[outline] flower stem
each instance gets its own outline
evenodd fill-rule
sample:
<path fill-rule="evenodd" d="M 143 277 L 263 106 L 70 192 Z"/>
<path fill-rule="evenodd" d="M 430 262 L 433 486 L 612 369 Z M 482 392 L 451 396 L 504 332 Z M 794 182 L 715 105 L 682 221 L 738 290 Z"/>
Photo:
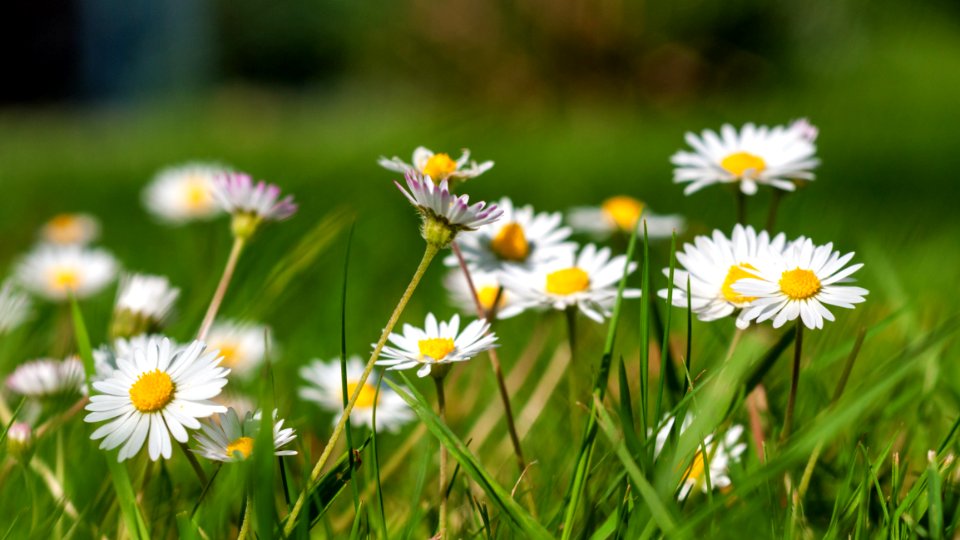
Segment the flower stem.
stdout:
<path fill-rule="evenodd" d="M 736 192 L 737 220 L 737 224 L 746 225 L 747 217 L 747 201 L 746 196 L 738 185 Z"/>
<path fill-rule="evenodd" d="M 771 198 L 766 224 L 766 230 L 772 233 L 776 224 L 779 206 L 785 194 L 786 193 L 778 189 L 774 189 Z"/>
<path fill-rule="evenodd" d="M 201 340 L 205 339 L 219 310 L 234 272 L 241 253 L 245 244 L 245 240 L 241 237 L 235 237 L 226 265 L 213 297 L 204 317 L 197 335 L 197 339 Z"/>
<path fill-rule="evenodd" d="M 448 451 L 445 445 L 439 444 L 439 459 L 440 463 L 439 476 L 440 503 L 438 533 L 437 538 L 442 540 L 447 538 L 446 532 L 447 528 L 447 482 L 446 478 L 447 472 Z M 438 413 L 441 420 L 446 425 L 446 416 L 445 397 L 443 385 L 443 377 L 433 377 L 436 386 Z"/>
<path fill-rule="evenodd" d="M 781 444 L 789 438 L 793 425 L 794 410 L 799 378 L 800 366 L 800 362 L 802 353 L 803 331 L 803 323 L 798 320 L 796 324 L 796 332 L 791 384 L 785 416 L 783 429 L 781 433 L 780 440 Z"/>
<path fill-rule="evenodd" d="M 202 467 L 195 456 L 193 452 L 190 451 L 186 443 L 182 442 L 178 442 L 178 444 L 196 474 L 201 485 L 207 484 L 207 478 Z"/>
<path fill-rule="evenodd" d="M 439 246 L 428 243 L 419 265 L 389 319 L 377 343 L 335 428 L 312 471 L 307 485 L 301 493 L 287 517 L 284 529 L 284 536 L 289 536 L 294 529 L 298 515 L 302 511 L 307 495 L 317 483 L 323 470 L 333 451 L 335 445 L 343 433 L 345 425 L 376 362 L 384 345 L 415 290 L 433 259 L 439 251 Z"/>
<path fill-rule="evenodd" d="M 249 535 L 252 510 L 252 502 L 249 494 L 246 498 L 244 513 L 242 523 L 236 540 L 246 540 Z"/>
<path fill-rule="evenodd" d="M 570 354 L 570 361 L 568 369 L 568 384 L 570 405 L 575 411 L 579 387 L 577 383 L 578 377 L 575 376 L 576 364 L 576 347 L 577 343 L 576 334 L 576 320 L 577 308 L 574 306 L 570 306 L 564 311 L 566 322 Z"/>

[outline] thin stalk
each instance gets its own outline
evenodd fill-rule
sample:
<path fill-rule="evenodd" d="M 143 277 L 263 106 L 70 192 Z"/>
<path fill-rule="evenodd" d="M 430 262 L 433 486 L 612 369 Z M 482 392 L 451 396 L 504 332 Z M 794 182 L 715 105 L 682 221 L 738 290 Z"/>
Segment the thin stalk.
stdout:
<path fill-rule="evenodd" d="M 569 391 L 570 406 L 574 411 L 576 410 L 577 396 L 579 388 L 577 383 L 578 379 L 575 372 L 576 368 L 576 352 L 577 348 L 576 327 L 576 318 L 577 310 L 576 306 L 569 306 L 564 312 L 566 324 L 570 354 L 570 359 L 568 371 L 567 384 Z"/>
<path fill-rule="evenodd" d="M 747 199 L 745 195 L 738 185 L 736 188 L 736 197 L 737 219 L 737 224 L 746 225 L 747 219 Z"/>
<path fill-rule="evenodd" d="M 332 454 L 335 445 L 343 433 L 345 425 L 376 362 L 383 347 L 431 262 L 439 251 L 439 246 L 427 243 L 424 254 L 412 278 L 390 317 L 356 385 L 355 389 L 342 414 L 330 438 L 324 448 L 310 475 L 309 482 L 301 492 L 289 514 L 284 529 L 284 536 L 289 536 L 294 529 L 298 515 L 302 510 L 308 493 L 316 484 L 319 480 L 324 467 Z"/>
<path fill-rule="evenodd" d="M 780 442 L 783 443 L 788 439 L 793 426 L 793 420 L 800 369 L 800 362 L 802 353 L 803 331 L 803 323 L 798 320 L 796 324 L 796 334 L 791 384 L 785 416 L 783 429 L 780 438 Z"/>
<path fill-rule="evenodd" d="M 208 493 L 214 481 L 217 477 L 222 468 L 223 463 L 221 461 L 218 465 L 203 488 L 190 514 L 191 518 L 195 516 L 202 502 Z"/>
<path fill-rule="evenodd" d="M 208 481 L 205 473 L 203 469 L 193 452 L 190 451 L 186 443 L 178 442 L 179 446 L 196 474 L 201 485 L 205 485 Z"/>
<path fill-rule="evenodd" d="M 235 270 L 241 253 L 245 244 L 243 237 L 235 237 L 229 256 L 222 275 L 202 322 L 196 338 L 204 341 L 217 314 Z"/>
<path fill-rule="evenodd" d="M 785 194 L 785 192 L 779 189 L 774 189 L 771 197 L 766 224 L 766 230 L 772 232 L 776 224 L 779 206 Z"/>
<path fill-rule="evenodd" d="M 236 540 L 245 540 L 248 538 L 250 531 L 250 526 L 252 511 L 252 503 L 251 498 L 248 494 L 246 498 L 245 508 L 241 526 Z"/>
<path fill-rule="evenodd" d="M 437 538 L 443 540 L 447 538 L 447 508 L 448 492 L 446 484 L 448 453 L 446 446 L 440 443 L 439 448 L 439 459 L 440 463 L 439 474 L 440 505 L 439 512 L 439 521 Z M 433 377 L 437 395 L 438 415 L 443 423 L 447 424 L 446 416 L 445 397 L 443 385 L 443 377 Z"/>

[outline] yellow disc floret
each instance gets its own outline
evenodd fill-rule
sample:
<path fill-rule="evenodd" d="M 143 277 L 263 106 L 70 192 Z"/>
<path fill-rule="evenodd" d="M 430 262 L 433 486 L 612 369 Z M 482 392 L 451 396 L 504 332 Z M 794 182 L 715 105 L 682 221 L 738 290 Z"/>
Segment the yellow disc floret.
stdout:
<path fill-rule="evenodd" d="M 627 231 L 632 231 L 636 225 L 644 209 L 644 204 L 640 201 L 631 197 L 622 195 L 612 197 L 603 202 L 601 207 L 603 212 L 611 219 L 620 230 Z"/>
<path fill-rule="evenodd" d="M 748 263 L 743 263 L 731 266 L 723 282 L 721 289 L 723 297 L 728 301 L 736 305 L 748 304 L 756 299 L 755 297 L 750 297 L 742 295 L 733 289 L 733 285 L 738 281 L 742 279 L 755 277 L 756 276 L 747 270 L 755 270 L 757 269 Z"/>
<path fill-rule="evenodd" d="M 438 182 L 445 179 L 458 169 L 456 161 L 452 160 L 448 154 L 444 153 L 438 153 L 429 158 L 423 168 L 422 173 L 428 176 L 432 179 Z"/>
<path fill-rule="evenodd" d="M 455 343 L 453 339 L 449 338 L 431 338 L 418 341 L 418 346 L 421 358 L 428 357 L 436 361 L 441 361 L 451 352 L 455 349 Z"/>
<path fill-rule="evenodd" d="M 505 302 L 505 293 L 501 293 L 499 286 L 487 286 L 477 289 L 477 296 L 482 307 L 487 311 L 492 310 L 496 301 L 498 308 L 502 307 Z M 497 300 L 498 294 L 500 297 L 499 303 Z"/>
<path fill-rule="evenodd" d="M 186 207 L 195 210 L 201 210 L 207 208 L 212 203 L 213 199 L 208 185 L 202 177 L 198 176 L 190 176 L 187 180 L 183 192 L 183 201 Z"/>
<path fill-rule="evenodd" d="M 685 473 L 686 479 L 699 485 L 704 478 L 705 466 L 705 460 L 702 451 L 698 451 L 695 456 L 693 461 L 690 465 Z"/>
<path fill-rule="evenodd" d="M 377 403 L 378 399 L 376 389 L 373 385 L 365 383 L 361 388 L 355 407 L 362 408 L 372 408 Z M 352 396 L 356 391 L 359 383 L 355 382 L 348 382 L 347 389 L 348 396 Z"/>
<path fill-rule="evenodd" d="M 522 226 L 514 221 L 503 226 L 491 241 L 490 248 L 500 259 L 511 261 L 521 262 L 527 259 L 530 249 Z"/>
<path fill-rule="evenodd" d="M 779 285 L 781 290 L 785 295 L 794 300 L 804 300 L 815 296 L 822 290 L 822 285 L 819 279 L 813 271 L 805 269 L 797 268 L 783 272 L 779 281 Z"/>
<path fill-rule="evenodd" d="M 546 291 L 553 294 L 564 295 L 568 295 L 584 291 L 589 287 L 590 281 L 589 275 L 583 270 L 577 267 L 570 267 L 550 273 L 546 276 Z"/>
<path fill-rule="evenodd" d="M 74 214 L 58 214 L 49 221 L 45 230 L 47 239 L 55 243 L 62 244 L 69 244 L 81 241 L 84 236 L 84 229 L 79 219 Z"/>
<path fill-rule="evenodd" d="M 137 410 L 144 413 L 153 413 L 161 410 L 174 398 L 175 385 L 168 374 L 157 369 L 140 374 L 136 382 L 130 387 L 129 394 L 132 403 Z"/>
<path fill-rule="evenodd" d="M 246 459 L 253 453 L 254 439 L 246 436 L 242 436 L 228 445 L 225 450 L 228 457 L 234 457 L 235 453 L 240 453 L 243 459 Z"/>
<path fill-rule="evenodd" d="M 766 169 L 766 164 L 763 158 L 754 154 L 742 151 L 733 153 L 727 156 L 720 162 L 720 166 L 729 173 L 737 177 L 745 177 L 755 178 Z"/>
<path fill-rule="evenodd" d="M 51 289 L 58 292 L 65 292 L 69 290 L 76 290 L 80 284 L 81 279 L 79 273 L 76 268 L 63 267 L 55 269 L 50 275 L 49 284 Z"/>
<path fill-rule="evenodd" d="M 225 343 L 226 344 L 221 344 L 216 347 L 219 351 L 221 357 L 220 366 L 231 368 L 236 367 L 239 359 L 238 348 L 235 344 L 231 344 Z"/>

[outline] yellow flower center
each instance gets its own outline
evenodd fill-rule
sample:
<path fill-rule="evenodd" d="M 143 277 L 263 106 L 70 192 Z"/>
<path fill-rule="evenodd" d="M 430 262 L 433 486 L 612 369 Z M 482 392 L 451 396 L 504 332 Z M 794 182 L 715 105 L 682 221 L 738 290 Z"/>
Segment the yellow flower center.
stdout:
<path fill-rule="evenodd" d="M 589 287 L 590 281 L 589 275 L 583 270 L 577 267 L 571 267 L 549 273 L 546 278 L 546 289 L 548 293 L 563 295 L 568 295 L 586 290 Z"/>
<path fill-rule="evenodd" d="M 81 279 L 78 271 L 74 268 L 68 268 L 64 267 L 55 269 L 50 275 L 49 282 L 50 288 L 55 291 L 62 292 L 69 290 L 75 290 L 80 284 Z"/>
<path fill-rule="evenodd" d="M 690 465 L 685 473 L 686 480 L 699 484 L 704 479 L 705 465 L 705 460 L 702 451 L 698 451 L 695 456 L 693 461 Z"/>
<path fill-rule="evenodd" d="M 202 178 L 198 176 L 190 176 L 187 181 L 183 194 L 184 204 L 189 208 L 195 210 L 203 209 L 209 206 L 212 201 L 212 195 L 209 190 L 208 186 Z"/>
<path fill-rule="evenodd" d="M 756 299 L 755 297 L 750 297 L 742 295 L 733 289 L 733 285 L 741 279 L 754 277 L 756 276 L 746 270 L 755 270 L 757 269 L 748 263 L 742 263 L 740 264 L 731 266 L 723 282 L 721 290 L 724 298 L 728 301 L 736 305 L 748 304 Z"/>
<path fill-rule="evenodd" d="M 238 350 L 237 346 L 233 344 L 221 344 L 215 348 L 217 348 L 221 357 L 220 366 L 231 368 L 236 367 L 239 359 Z"/>
<path fill-rule="evenodd" d="M 73 214 L 59 214 L 52 218 L 48 223 L 46 230 L 48 240 L 61 244 L 68 244 L 78 242 L 83 238 L 84 232 L 79 220 Z"/>
<path fill-rule="evenodd" d="M 242 436 L 228 445 L 225 450 L 228 457 L 234 457 L 235 453 L 239 452 L 243 459 L 247 459 L 252 453 L 254 444 L 254 439 L 250 437 Z"/>
<path fill-rule="evenodd" d="M 603 202 L 601 208 L 604 213 L 614 222 L 619 229 L 626 231 L 632 231 L 636 225 L 644 209 L 644 203 L 631 197 L 622 195 L 610 198 Z"/>
<path fill-rule="evenodd" d="M 377 402 L 377 394 L 376 389 L 373 385 L 365 383 L 362 387 L 354 407 L 365 408 L 372 408 Z M 348 382 L 347 389 L 348 396 L 352 396 L 356 390 L 358 384 L 355 382 Z"/>
<path fill-rule="evenodd" d="M 806 269 L 794 268 L 796 269 L 783 272 L 779 281 L 779 285 L 782 292 L 790 298 L 794 300 L 804 300 L 812 297 L 818 294 L 822 288 L 821 282 L 814 272 Z"/>
<path fill-rule="evenodd" d="M 760 173 L 766 169 L 766 164 L 762 157 L 746 152 L 737 152 L 727 156 L 720 162 L 720 166 L 729 173 L 737 177 L 745 177 L 756 178 Z"/>
<path fill-rule="evenodd" d="M 530 249 L 522 226 L 514 221 L 503 226 L 491 241 L 490 248 L 501 259 L 520 262 L 524 261 L 528 257 Z"/>
<path fill-rule="evenodd" d="M 168 374 L 157 369 L 153 371 L 142 373 L 131 387 L 129 393 L 132 403 L 137 410 L 144 413 L 156 412 L 164 408 L 174 397 L 175 385 Z"/>
<path fill-rule="evenodd" d="M 500 288 L 497 286 L 486 286 L 481 288 L 476 292 L 481 305 L 487 312 L 494 308 L 494 303 L 497 302 L 497 296 L 500 295 L 500 300 L 497 306 L 498 308 L 502 307 L 505 302 L 505 293 L 500 293 Z"/>
<path fill-rule="evenodd" d="M 438 153 L 430 157 L 423 168 L 422 173 L 428 176 L 432 179 L 438 182 L 444 179 L 457 170 L 457 165 L 456 161 L 452 160 L 448 154 L 444 153 Z"/>
<path fill-rule="evenodd" d="M 449 338 L 432 338 L 418 341 L 418 346 L 421 358 L 425 357 L 429 357 L 436 361 L 442 360 L 451 352 L 455 349 L 455 344 L 453 339 Z"/>

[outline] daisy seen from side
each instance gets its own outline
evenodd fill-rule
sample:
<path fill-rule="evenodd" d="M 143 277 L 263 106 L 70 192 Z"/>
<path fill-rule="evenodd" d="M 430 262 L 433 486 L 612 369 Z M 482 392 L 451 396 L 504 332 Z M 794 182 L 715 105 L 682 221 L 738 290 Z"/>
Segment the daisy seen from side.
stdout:
<path fill-rule="evenodd" d="M 42 242 L 57 245 L 85 245 L 97 239 L 100 233 L 100 223 L 94 216 L 84 213 L 63 213 L 55 216 L 45 223 L 40 231 L 40 238 Z"/>
<path fill-rule="evenodd" d="M 645 222 L 648 238 L 652 240 L 670 238 L 674 231 L 681 234 L 685 227 L 684 217 L 677 215 L 661 215 L 651 212 L 644 202 L 626 195 L 617 195 L 607 199 L 598 207 L 586 206 L 573 208 L 568 211 L 567 220 L 575 231 L 587 234 L 597 239 L 605 239 L 615 234 L 631 235 L 635 227 L 639 227 L 638 232 L 639 238 L 643 237 Z"/>
<path fill-rule="evenodd" d="M 429 177 L 435 182 L 439 182 L 443 180 L 467 180 L 478 176 L 491 169 L 494 164 L 491 160 L 480 163 L 470 160 L 470 153 L 469 149 L 463 149 L 460 157 L 455 161 L 447 153 L 436 153 L 420 145 L 414 150 L 411 163 L 407 163 L 398 157 L 389 158 L 381 157 L 377 163 L 382 167 L 392 171 L 404 173 L 412 170 L 422 175 Z"/>
<path fill-rule="evenodd" d="M 222 212 L 214 197 L 214 179 L 226 171 L 225 168 L 217 165 L 201 163 L 189 163 L 164 169 L 157 173 L 142 193 L 142 201 L 147 210 L 161 221 L 174 225 L 178 225 L 197 220 L 206 220 L 214 217 Z"/>
<path fill-rule="evenodd" d="M 389 370 L 402 370 L 417 368 L 417 376 L 422 377 L 429 375 L 441 379 L 453 363 L 466 361 L 487 350 L 496 346 L 497 336 L 489 331 L 489 323 L 482 319 L 473 321 L 460 331 L 460 315 L 455 315 L 448 321 L 438 321 L 434 314 L 430 313 L 426 316 L 424 328 L 418 328 L 406 323 L 401 334 L 391 333 L 388 338 L 390 345 L 384 346 L 377 364 Z"/>
<path fill-rule="evenodd" d="M 22 259 L 16 269 L 16 276 L 20 284 L 27 290 L 50 301 L 59 302 L 66 301 L 72 292 L 78 299 L 86 298 L 103 290 L 116 276 L 118 265 L 111 253 L 101 249 L 89 249 L 74 245 L 66 246 L 41 245 Z"/>
<path fill-rule="evenodd" d="M 262 411 L 248 412 L 242 418 L 232 407 L 224 413 L 220 413 L 213 417 L 202 422 L 200 430 L 195 436 L 198 446 L 190 451 L 212 461 L 227 462 L 245 461 L 253 454 L 255 441 L 261 427 Z M 283 428 L 284 420 L 276 418 L 278 413 L 274 410 L 273 435 L 273 447 L 275 456 L 286 456 L 297 455 L 296 451 L 284 448 L 297 437 L 293 428 Z"/>

